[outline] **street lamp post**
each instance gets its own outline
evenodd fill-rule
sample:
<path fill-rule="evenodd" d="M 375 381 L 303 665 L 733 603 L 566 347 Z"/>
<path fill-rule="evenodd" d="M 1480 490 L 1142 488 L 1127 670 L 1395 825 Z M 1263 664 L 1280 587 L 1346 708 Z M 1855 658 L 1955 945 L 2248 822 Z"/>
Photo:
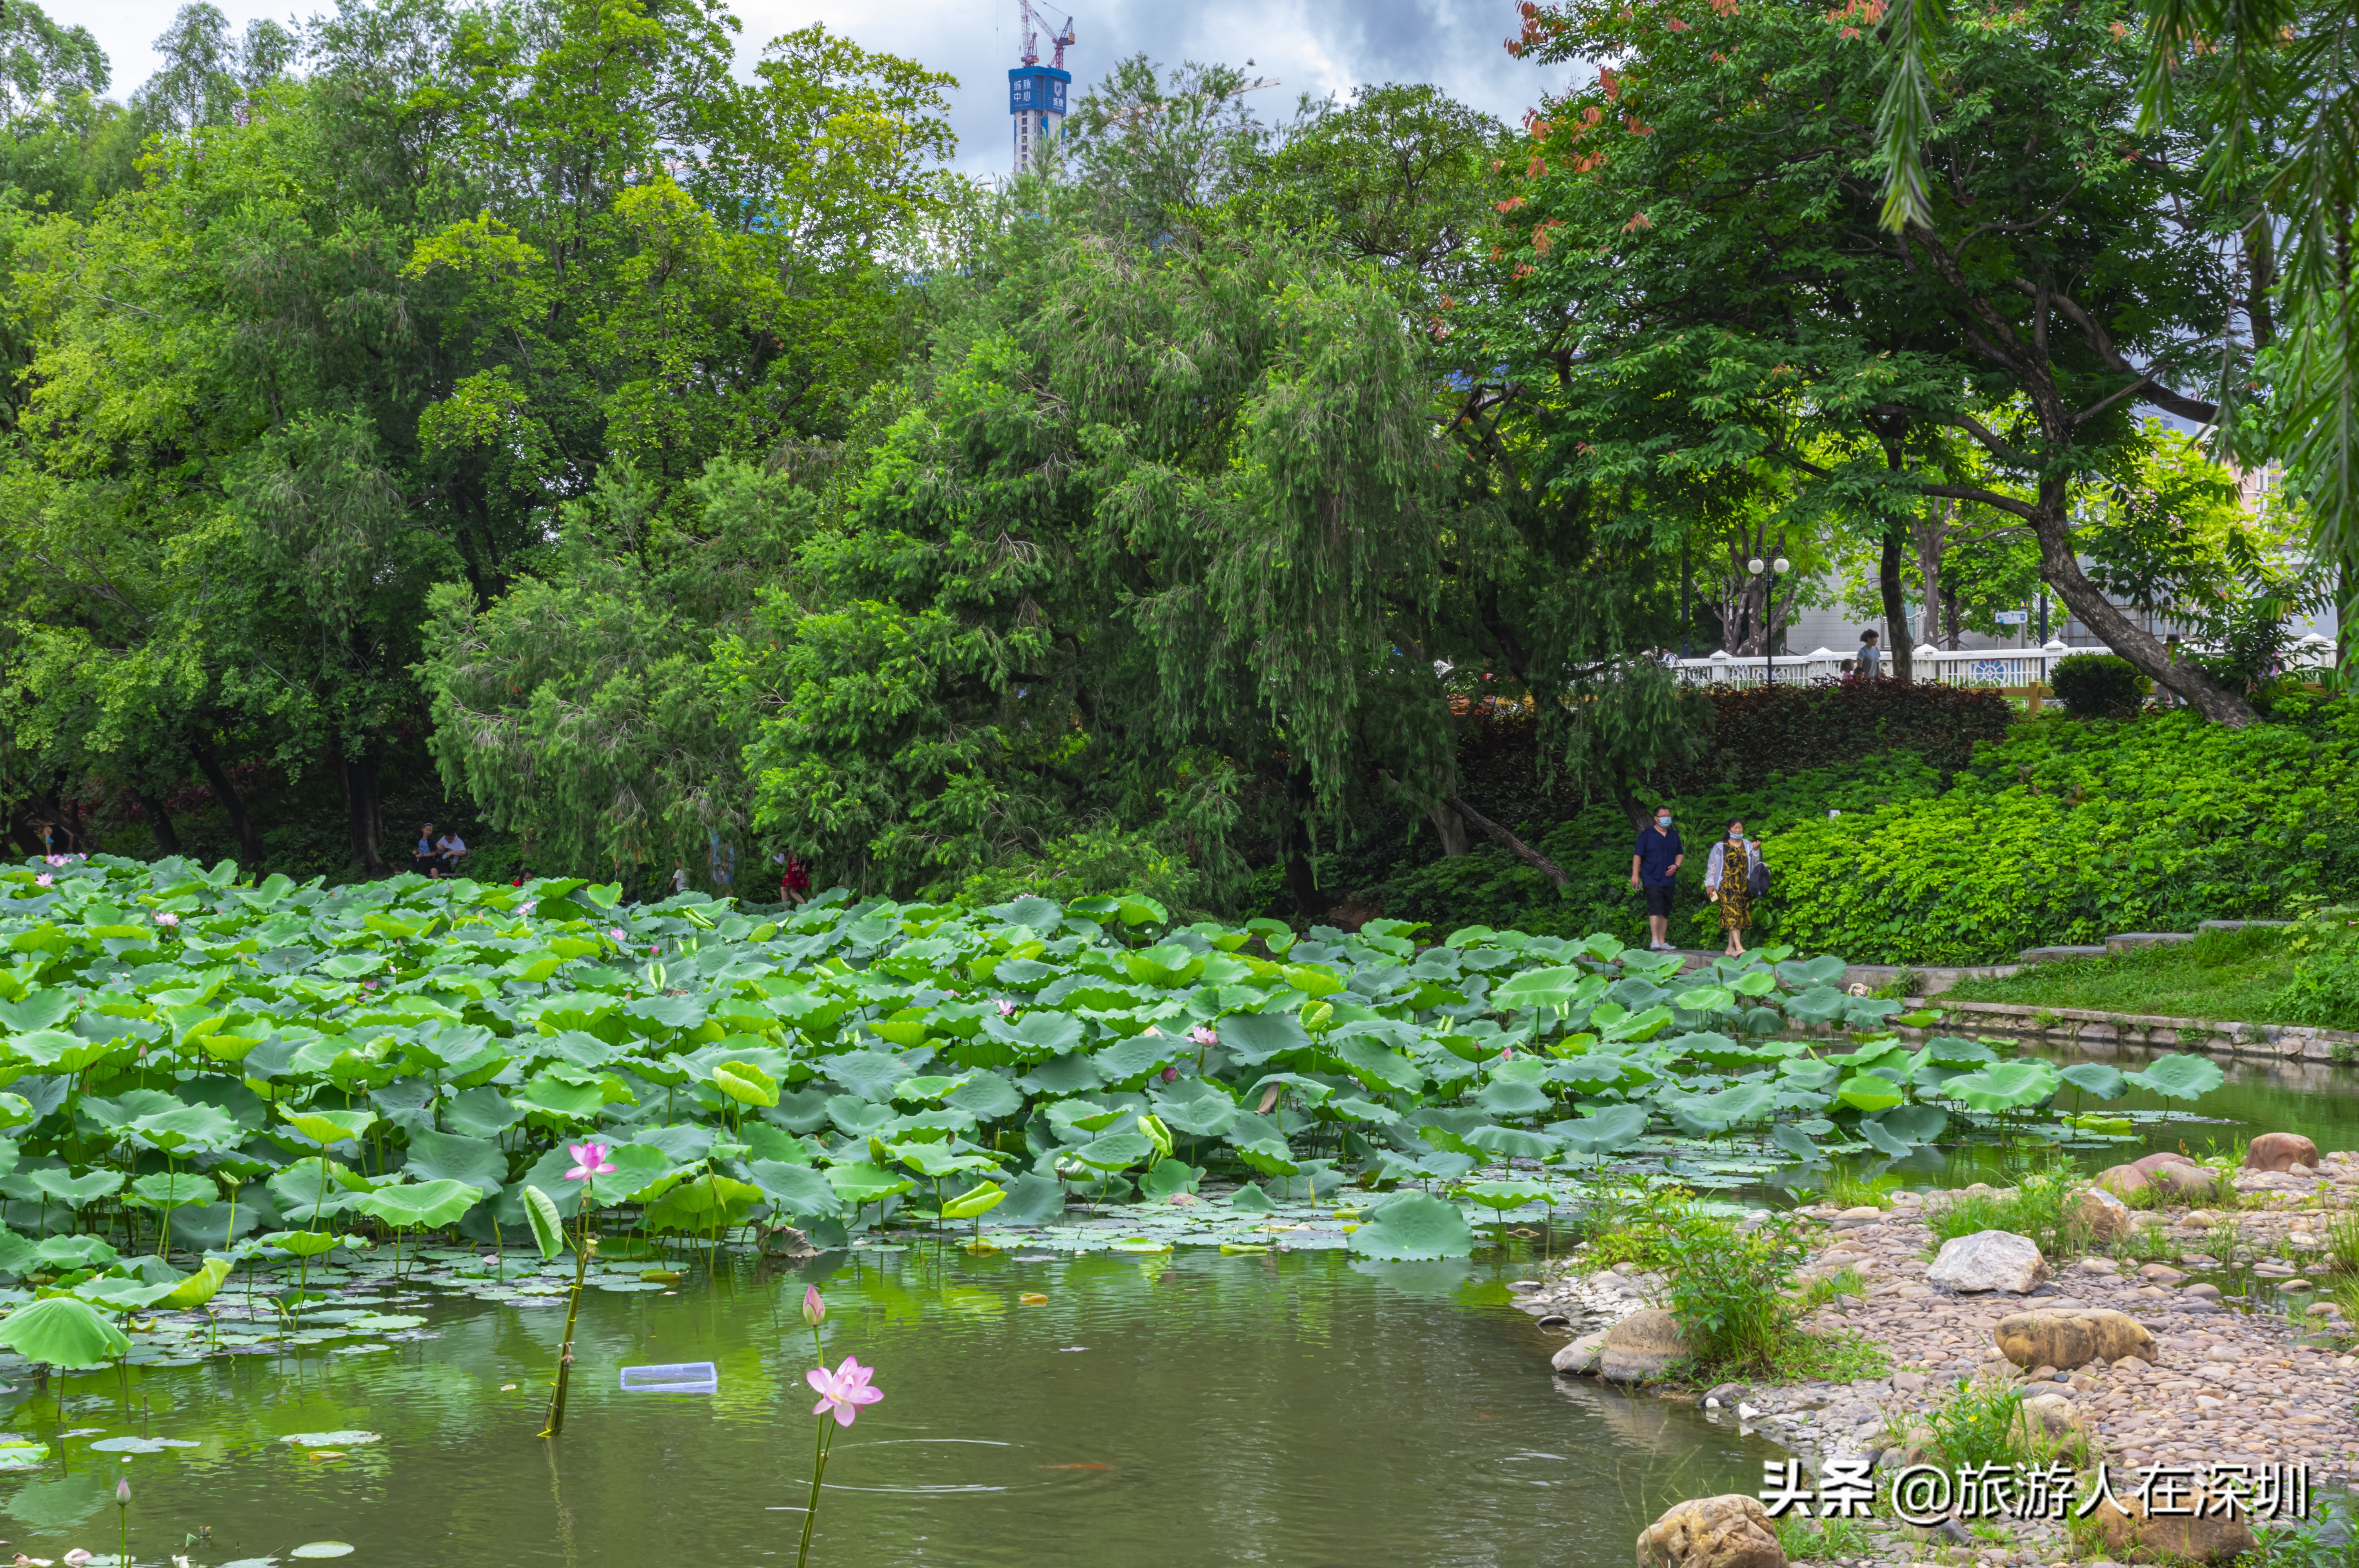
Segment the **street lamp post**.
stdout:
<path fill-rule="evenodd" d="M 1792 563 L 1781 557 L 1767 564 L 1758 557 L 1747 561 L 1747 570 L 1756 580 L 1767 570 L 1776 574 L 1764 595 L 1762 627 L 1764 641 L 1765 685 L 1774 685 L 1773 642 L 1774 620 L 1772 613 L 1777 581 L 1789 572 Z"/>

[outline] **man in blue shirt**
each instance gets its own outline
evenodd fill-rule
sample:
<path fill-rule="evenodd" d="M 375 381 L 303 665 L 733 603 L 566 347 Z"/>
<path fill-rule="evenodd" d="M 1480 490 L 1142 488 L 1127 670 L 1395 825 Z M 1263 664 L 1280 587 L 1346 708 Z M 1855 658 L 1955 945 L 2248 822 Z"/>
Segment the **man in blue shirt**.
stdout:
<path fill-rule="evenodd" d="M 1674 881 L 1683 857 L 1683 844 L 1672 826 L 1672 813 L 1668 806 L 1658 807 L 1651 826 L 1639 828 L 1630 875 L 1631 885 L 1645 892 L 1651 937 L 1650 949 L 1658 952 L 1673 950 L 1667 938 Z"/>

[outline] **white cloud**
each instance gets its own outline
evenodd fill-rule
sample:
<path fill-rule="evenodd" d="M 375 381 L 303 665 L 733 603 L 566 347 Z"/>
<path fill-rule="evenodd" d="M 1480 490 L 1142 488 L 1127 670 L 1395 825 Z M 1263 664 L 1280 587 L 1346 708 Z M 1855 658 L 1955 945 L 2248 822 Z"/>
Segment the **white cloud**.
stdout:
<path fill-rule="evenodd" d="M 1341 92 L 1363 81 L 1426 81 L 1509 124 L 1566 78 L 1563 68 L 1538 68 L 1506 55 L 1501 43 L 1520 26 L 1513 0 L 1086 0 L 1072 10 L 1079 41 L 1067 59 L 1083 88 L 1119 58 L 1141 52 L 1171 65 L 1186 59 L 1254 67 L 1284 84 L 1254 99 L 1264 119 L 1286 114 L 1298 92 Z M 961 139 L 959 166 L 979 176 L 1005 172 L 1010 161 L 1005 71 L 1019 59 L 1015 0 L 737 0 L 745 61 L 776 35 L 818 21 L 868 48 L 904 55 L 959 77 L 951 117 Z M 113 61 L 114 94 L 126 97 L 158 68 L 150 42 L 168 27 L 178 0 L 109 0 L 92 16 L 53 3 L 52 15 L 89 26 Z M 288 21 L 287 0 L 216 0 L 235 26 L 262 16 Z"/>

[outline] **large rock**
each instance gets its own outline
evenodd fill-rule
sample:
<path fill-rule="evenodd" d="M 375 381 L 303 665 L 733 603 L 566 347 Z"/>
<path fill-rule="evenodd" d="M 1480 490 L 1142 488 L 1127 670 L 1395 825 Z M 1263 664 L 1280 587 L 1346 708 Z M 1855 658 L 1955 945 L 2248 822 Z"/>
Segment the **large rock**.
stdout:
<path fill-rule="evenodd" d="M 2111 1242 L 2128 1235 L 2135 1228 L 2135 1219 L 2127 1206 L 2113 1194 L 2099 1186 L 2083 1191 L 2074 1203 L 2074 1217 L 2079 1231 L 2089 1239 L 2100 1242 Z"/>
<path fill-rule="evenodd" d="M 2300 1135 L 2284 1132 L 2268 1132 L 2254 1139 L 2248 1146 L 2244 1164 L 2245 1170 L 2267 1172 L 2283 1172 L 2296 1164 L 2315 1168 L 2320 1162 L 2317 1148 L 2312 1140 Z"/>
<path fill-rule="evenodd" d="M 2000 1352 L 2014 1364 L 2026 1369 L 2045 1366 L 2061 1368 L 2079 1368 L 2093 1360 L 2109 1363 L 2131 1355 L 2153 1362 L 2158 1354 L 2155 1338 L 2147 1329 L 2128 1314 L 2110 1309 L 2057 1309 L 2013 1314 L 2002 1318 L 1995 1327 L 1995 1340 Z"/>
<path fill-rule="evenodd" d="M 1684 1501 L 1674 1506 L 1638 1535 L 1636 1549 L 1637 1568 L 1786 1568 L 1787 1557 L 1777 1539 L 1774 1524 L 1758 1498 L 1739 1493 Z"/>
<path fill-rule="evenodd" d="M 2102 1171 L 2094 1179 L 2099 1188 L 2119 1198 L 2127 1198 L 2148 1190 L 2150 1184 L 2146 1173 L 2133 1164 L 2119 1164 Z"/>
<path fill-rule="evenodd" d="M 1601 1349 L 1607 1336 L 1606 1331 L 1599 1331 L 1580 1336 L 1558 1350 L 1551 1358 L 1552 1368 L 1559 1372 L 1578 1375 L 1587 1375 L 1595 1372 Z"/>
<path fill-rule="evenodd" d="M 2177 1152 L 2161 1152 L 2144 1156 L 2132 1162 L 2133 1168 L 2148 1175 L 2164 1165 L 2174 1164 L 2200 1169 L 2202 1168 L 2191 1157 Z"/>
<path fill-rule="evenodd" d="M 2128 1487 L 2098 1505 L 2093 1516 L 2108 1556 L 2119 1561 L 2224 1563 L 2257 1547 L 2252 1530 L 2224 1498 L 2204 1496 L 2204 1470 L 2199 1466 L 2190 1496 L 2177 1499 L 2169 1506 L 2188 1508 L 2188 1513 L 2167 1512 L 2151 1514 Z"/>
<path fill-rule="evenodd" d="M 2027 1398 L 2022 1402 L 2027 1425 L 2052 1437 L 2072 1435 L 2084 1432 L 2084 1417 L 2072 1400 L 2060 1393 L 2048 1393 Z"/>
<path fill-rule="evenodd" d="M 2218 1195 L 2220 1182 L 2219 1174 L 2211 1169 L 2189 1162 L 2165 1162 L 2147 1172 L 2147 1179 L 2153 1186 L 2168 1196 L 2208 1201 Z"/>
<path fill-rule="evenodd" d="M 1948 1291 L 1964 1292 L 1996 1291 L 2026 1294 L 2049 1279 L 2049 1269 L 2036 1244 L 2027 1238 L 2000 1230 L 1987 1230 L 1946 1241 L 1926 1273 L 1930 1283 Z"/>
<path fill-rule="evenodd" d="M 1661 1379 L 1670 1364 L 1692 1354 L 1670 1312 L 1649 1307 L 1634 1313 L 1615 1324 L 1607 1333 L 1600 1348 L 1598 1374 L 1608 1381 L 1634 1383 Z"/>

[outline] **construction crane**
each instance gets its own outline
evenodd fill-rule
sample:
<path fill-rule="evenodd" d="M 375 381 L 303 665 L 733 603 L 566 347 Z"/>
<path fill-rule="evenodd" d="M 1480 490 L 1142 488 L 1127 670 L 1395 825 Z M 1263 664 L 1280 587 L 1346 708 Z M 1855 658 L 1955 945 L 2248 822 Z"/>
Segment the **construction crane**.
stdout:
<path fill-rule="evenodd" d="M 1038 38 L 1042 19 L 1035 12 L 1029 0 L 1019 0 L 1020 27 L 1024 42 L 1021 58 L 1024 66 L 1035 66 L 1038 64 Z M 1062 29 L 1052 37 L 1053 50 L 1052 70 L 1064 70 L 1064 49 L 1076 42 L 1072 16 L 1069 15 Z"/>
<path fill-rule="evenodd" d="M 1065 68 L 1065 49 L 1075 42 L 1072 18 L 1069 16 L 1061 30 L 1053 35 L 1053 63 L 1044 66 L 1039 62 L 1038 41 L 1041 21 L 1029 0 L 1019 0 L 1019 24 L 1022 40 L 1021 65 L 1009 70 L 1010 109 L 1013 124 L 1014 167 L 1018 175 L 1036 168 L 1057 135 L 1066 114 L 1071 75 Z"/>

